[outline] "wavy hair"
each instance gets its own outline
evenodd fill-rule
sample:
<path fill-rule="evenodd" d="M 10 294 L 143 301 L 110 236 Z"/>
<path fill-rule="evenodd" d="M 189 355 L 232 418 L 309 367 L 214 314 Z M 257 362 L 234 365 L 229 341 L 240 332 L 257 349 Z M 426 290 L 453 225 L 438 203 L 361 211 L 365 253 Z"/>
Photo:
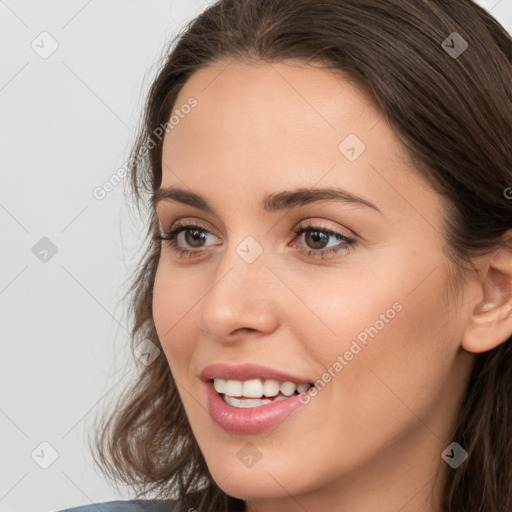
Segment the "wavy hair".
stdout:
<path fill-rule="evenodd" d="M 141 126 L 131 152 L 129 185 L 136 206 L 146 205 L 149 216 L 144 255 L 139 262 L 130 288 L 131 342 L 134 347 L 146 338 L 161 348 L 152 317 L 152 292 L 160 251 L 158 219 L 150 203 L 162 180 L 162 130 L 172 115 L 178 93 L 193 73 L 216 62 L 240 59 L 269 63 L 296 58 L 306 63 L 321 62 L 326 68 L 340 71 L 362 89 L 375 103 L 397 134 L 415 168 L 448 203 L 443 235 L 455 268 L 461 278 L 472 265 L 472 257 L 490 253 L 501 245 L 501 235 L 512 226 L 512 205 L 504 192 L 512 183 L 512 37 L 486 10 L 469 0 L 219 0 L 190 22 L 171 44 L 149 90 Z M 227 495 L 214 483 L 190 426 L 165 357 L 159 357 L 149 366 L 141 365 L 136 382 L 120 396 L 113 410 L 103 417 L 95 439 L 95 460 L 109 478 L 132 485 L 141 496 L 156 491 L 159 497 L 177 497 L 187 507 L 203 512 L 244 510 L 244 502 Z M 512 508 L 512 345 L 510 338 L 493 350 L 478 354 L 452 436 L 469 454 L 467 461 L 456 469 L 447 471 L 443 483 L 443 512 L 510 512 Z M 456 57 L 447 50 L 459 35 L 469 44 L 465 51 Z"/>

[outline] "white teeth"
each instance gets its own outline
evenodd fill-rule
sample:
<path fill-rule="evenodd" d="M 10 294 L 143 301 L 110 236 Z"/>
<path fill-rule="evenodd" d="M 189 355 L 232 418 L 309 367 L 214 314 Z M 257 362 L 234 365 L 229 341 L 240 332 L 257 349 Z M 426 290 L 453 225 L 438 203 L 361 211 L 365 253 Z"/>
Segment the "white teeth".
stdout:
<path fill-rule="evenodd" d="M 224 401 L 230 405 L 235 407 L 242 408 L 251 408 L 272 403 L 272 401 L 267 399 L 263 399 L 263 400 L 255 398 L 244 399 L 240 399 L 234 398 L 228 395 L 224 395 Z"/>
<path fill-rule="evenodd" d="M 296 388 L 296 384 L 292 382 L 288 381 L 281 383 L 280 387 L 280 391 L 286 396 L 290 396 L 295 392 Z"/>
<path fill-rule="evenodd" d="M 263 393 L 266 397 L 270 397 L 275 396 L 279 393 L 280 387 L 280 385 L 278 381 L 273 379 L 266 379 L 264 382 L 262 387 Z"/>
<path fill-rule="evenodd" d="M 287 397 L 283 396 L 278 397 L 273 400 L 265 399 L 250 399 L 252 398 L 245 399 L 241 399 L 235 398 L 224 394 L 223 398 L 225 402 L 234 407 L 241 408 L 252 408 L 257 407 L 268 404 L 278 401 L 287 399 Z"/>
<path fill-rule="evenodd" d="M 297 386 L 297 390 L 300 394 L 310 388 L 310 384 L 304 383 L 302 384 L 298 384 Z"/>
<path fill-rule="evenodd" d="M 263 394 L 263 385 L 260 379 L 251 379 L 253 380 L 244 381 L 243 384 L 242 395 L 249 398 L 261 398 Z"/>
<path fill-rule="evenodd" d="M 215 390 L 219 393 L 224 393 L 225 384 L 225 380 L 223 379 L 214 379 L 214 386 Z"/>
<path fill-rule="evenodd" d="M 241 381 L 231 380 L 226 380 L 224 384 L 224 388 L 223 393 L 224 393 L 231 396 L 241 396 L 242 394 L 242 383 Z"/>
<path fill-rule="evenodd" d="M 273 379 L 252 379 L 245 381 L 218 379 L 214 379 L 214 387 L 217 392 L 232 397 L 239 397 L 243 396 L 248 398 L 259 399 L 263 396 L 268 397 L 275 397 L 280 392 L 287 397 L 293 395 L 296 390 L 301 393 L 309 388 L 311 384 L 303 383 L 298 385 L 290 381 L 280 382 Z M 265 400 L 257 402 L 261 405 Z"/>

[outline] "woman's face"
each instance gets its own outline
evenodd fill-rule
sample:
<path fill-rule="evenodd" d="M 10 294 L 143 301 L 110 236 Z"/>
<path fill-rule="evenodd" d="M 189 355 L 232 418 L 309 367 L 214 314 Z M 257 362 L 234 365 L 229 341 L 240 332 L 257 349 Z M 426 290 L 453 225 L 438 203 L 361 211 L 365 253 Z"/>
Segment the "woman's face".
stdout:
<path fill-rule="evenodd" d="M 163 193 L 156 207 L 163 232 L 190 225 L 175 236 L 178 249 L 192 251 L 191 255 L 175 253 L 169 242 L 164 240 L 154 285 L 153 310 L 156 329 L 194 433 L 214 479 L 226 493 L 249 501 L 249 510 L 318 510 L 321 503 L 331 509 L 343 502 L 347 510 L 431 510 L 425 504 L 444 449 L 451 443 L 450 431 L 475 357 L 461 349 L 460 340 L 468 307 L 463 294 L 456 298 L 447 286 L 449 261 L 443 252 L 441 198 L 406 164 L 396 132 L 357 87 L 339 75 L 295 62 L 251 65 L 240 61 L 222 62 L 195 73 L 179 93 L 169 131 L 164 138 L 162 191 L 172 188 L 202 197 L 202 207 L 183 194 Z M 215 376 L 236 382 L 216 384 L 226 395 L 278 394 L 282 399 L 224 400 L 210 382 Z M 295 387 L 282 381 L 315 384 L 316 394 L 294 392 Z M 317 201 L 314 194 L 323 189 L 338 191 L 321 195 Z"/>

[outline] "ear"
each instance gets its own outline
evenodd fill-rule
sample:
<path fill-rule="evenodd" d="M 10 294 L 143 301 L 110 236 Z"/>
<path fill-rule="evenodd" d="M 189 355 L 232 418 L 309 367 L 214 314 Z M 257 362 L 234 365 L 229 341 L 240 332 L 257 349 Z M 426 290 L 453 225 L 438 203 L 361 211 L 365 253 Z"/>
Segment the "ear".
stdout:
<path fill-rule="evenodd" d="M 512 334 L 512 246 L 504 242 L 502 246 L 486 258 L 486 263 L 480 272 L 479 295 L 481 299 L 475 306 L 467 322 L 462 339 L 462 347 L 469 352 L 479 353 L 488 351 L 505 342 Z"/>

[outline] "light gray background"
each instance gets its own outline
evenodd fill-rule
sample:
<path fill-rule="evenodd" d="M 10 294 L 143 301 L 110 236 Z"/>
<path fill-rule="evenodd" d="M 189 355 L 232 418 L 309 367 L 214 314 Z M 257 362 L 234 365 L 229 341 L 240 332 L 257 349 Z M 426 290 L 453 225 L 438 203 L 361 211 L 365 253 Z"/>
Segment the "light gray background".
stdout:
<path fill-rule="evenodd" d="M 85 440 L 95 417 L 124 386 L 138 363 L 128 352 L 128 320 L 120 299 L 137 258 L 145 224 L 125 205 L 122 183 L 100 200 L 93 197 L 93 189 L 100 187 L 123 166 L 138 121 L 142 102 L 166 43 L 211 0 L 82 0 L 52 1 L 0 0 L 0 36 L 3 48 L 0 71 L 2 185 L 0 189 L 0 219 L 2 231 L 0 289 L 1 313 L 0 512 L 52 511 L 81 504 L 134 497 L 128 489 L 113 489 L 94 468 Z M 512 33 L 512 0 L 479 1 Z M 58 248 L 56 254 L 40 252 L 37 258 L 31 249 L 45 236 Z M 58 44 L 56 51 L 44 59 L 52 44 Z M 39 467 L 54 462 L 46 469 Z"/>

